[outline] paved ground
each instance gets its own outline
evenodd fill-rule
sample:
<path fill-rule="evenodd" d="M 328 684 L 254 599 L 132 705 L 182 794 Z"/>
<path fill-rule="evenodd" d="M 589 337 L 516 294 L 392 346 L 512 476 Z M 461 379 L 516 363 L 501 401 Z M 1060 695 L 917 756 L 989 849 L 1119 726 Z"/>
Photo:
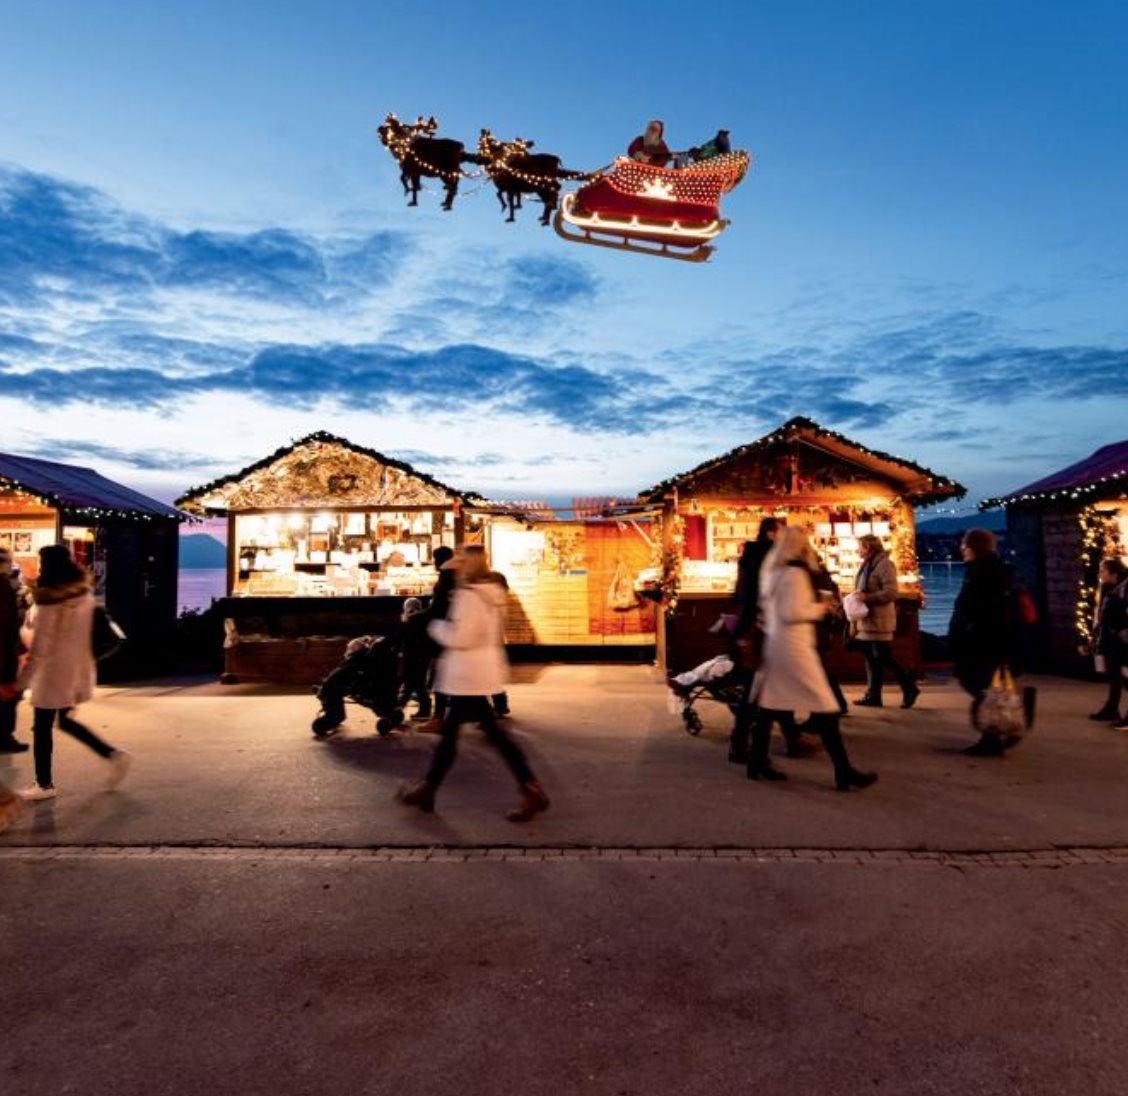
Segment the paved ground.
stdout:
<path fill-rule="evenodd" d="M 880 784 L 860 795 L 834 793 L 825 757 L 781 763 L 793 778 L 783 786 L 752 785 L 724 759 L 725 716 L 714 709 L 700 739 L 684 735 L 644 667 L 526 667 L 512 693 L 517 726 L 555 803 L 532 826 L 514 827 L 501 816 L 514 794 L 506 772 L 473 733 L 432 818 L 406 811 L 391 799 L 396 784 L 420 774 L 434 740 L 418 735 L 375 738 L 365 717 L 325 744 L 308 738 L 311 698 L 197 684 L 104 691 L 86 714 L 138 760 L 120 791 L 101 792 L 99 762 L 66 740 L 56 752 L 60 799 L 26 814 L 0 841 L 0 1085 L 19 1093 L 320 1093 L 340 1088 L 371 1093 L 1123 1093 L 1128 1091 L 1128 969 L 1122 944 L 1128 929 L 1128 739 L 1082 718 L 1096 703 L 1093 686 L 1045 679 L 1036 734 L 1003 763 L 964 758 L 963 699 L 949 685 L 931 685 L 913 713 L 860 711 L 846 722 L 857 763 L 880 771 Z M 0 769 L 8 783 L 27 774 L 23 759 Z"/>

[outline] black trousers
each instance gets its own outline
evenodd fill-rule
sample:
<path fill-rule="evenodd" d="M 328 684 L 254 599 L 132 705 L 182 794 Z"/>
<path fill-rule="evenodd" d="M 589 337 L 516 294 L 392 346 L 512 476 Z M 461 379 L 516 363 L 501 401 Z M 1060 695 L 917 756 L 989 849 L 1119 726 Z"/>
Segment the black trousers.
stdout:
<path fill-rule="evenodd" d="M 1106 652 L 1104 656 L 1109 687 L 1108 698 L 1105 706 L 1109 709 L 1115 710 L 1119 713 L 1123 690 L 1123 671 L 1125 664 L 1125 652 L 1120 649 Z"/>
<path fill-rule="evenodd" d="M 491 695 L 490 699 L 494 712 L 498 716 L 509 716 L 510 710 L 507 691 Z M 444 718 L 451 698 L 446 693 L 434 692 L 434 716 L 440 720 Z"/>
<path fill-rule="evenodd" d="M 14 736 L 17 723 L 17 710 L 19 702 L 19 697 L 8 700 L 0 700 L 0 742 L 10 741 Z"/>
<path fill-rule="evenodd" d="M 521 748 L 498 724 L 490 699 L 485 696 L 449 696 L 441 730 L 441 739 L 434 753 L 426 779 L 433 787 L 438 787 L 453 764 L 457 754 L 457 742 L 461 726 L 465 723 L 479 723 L 489 741 L 499 752 L 519 782 L 524 785 L 535 779 L 530 767 Z"/>
<path fill-rule="evenodd" d="M 836 777 L 846 776 L 853 771 L 839 726 L 839 713 L 812 713 L 806 727 L 819 735 L 825 750 L 833 765 Z M 753 729 L 751 750 L 748 764 L 750 770 L 761 770 L 768 767 L 771 729 L 774 722 L 779 722 L 783 728 L 794 721 L 793 713 L 759 708 Z"/>
<path fill-rule="evenodd" d="M 914 683 L 911 677 L 892 656 L 892 644 L 887 641 L 861 641 L 862 652 L 866 662 L 867 678 L 867 695 L 875 699 L 881 699 L 883 680 L 883 668 L 888 667 L 903 692 L 908 692 Z"/>
<path fill-rule="evenodd" d="M 116 751 L 84 725 L 75 720 L 71 715 L 72 709 L 51 709 L 35 708 L 33 725 L 34 745 L 33 751 L 36 782 L 40 787 L 47 788 L 53 786 L 52 770 L 53 728 L 57 718 L 59 727 L 102 757 L 109 759 Z"/>

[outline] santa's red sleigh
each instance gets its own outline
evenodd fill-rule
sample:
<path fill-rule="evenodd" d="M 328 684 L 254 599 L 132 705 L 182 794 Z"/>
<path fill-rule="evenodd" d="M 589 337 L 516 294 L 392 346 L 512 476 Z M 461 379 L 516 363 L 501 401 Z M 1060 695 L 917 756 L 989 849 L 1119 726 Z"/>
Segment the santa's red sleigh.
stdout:
<path fill-rule="evenodd" d="M 557 234 L 571 242 L 616 248 L 694 262 L 706 261 L 713 250 L 710 244 L 730 223 L 720 217 L 720 198 L 742 181 L 751 160 L 747 152 L 736 151 L 678 168 L 657 167 L 622 158 L 615 161 L 611 168 L 574 193 L 565 195 L 553 222 Z"/>

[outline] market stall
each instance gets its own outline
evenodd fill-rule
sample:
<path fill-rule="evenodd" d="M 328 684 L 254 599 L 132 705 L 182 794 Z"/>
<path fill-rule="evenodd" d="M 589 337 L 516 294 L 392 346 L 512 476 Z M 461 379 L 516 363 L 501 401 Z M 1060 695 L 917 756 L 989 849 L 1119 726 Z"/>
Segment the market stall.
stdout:
<path fill-rule="evenodd" d="M 112 657 L 99 664 L 99 679 L 113 680 L 141 674 L 165 672 L 170 668 L 174 649 L 179 524 L 185 516 L 174 509 L 100 475 L 92 469 L 12 454 L 0 454 L 0 544 L 9 549 L 27 582 L 36 581 L 39 548 L 58 543 L 66 543 L 77 562 L 93 573 L 96 596 L 127 634 L 127 641 Z"/>
<path fill-rule="evenodd" d="M 1107 445 L 1087 457 L 1000 498 L 985 500 L 983 509 L 1006 508 L 1007 544 L 1019 577 L 1033 595 L 1040 616 L 1029 637 L 1026 663 L 1037 668 L 1075 671 L 1092 669 L 1092 660 L 1085 652 L 1091 639 L 1098 594 L 1100 561 L 1117 556 L 1128 562 L 1128 439 Z"/>
<path fill-rule="evenodd" d="M 708 631 L 722 613 L 731 612 L 739 557 L 746 541 L 755 539 L 760 521 L 769 516 L 807 527 L 819 555 L 844 594 L 850 590 L 860 563 L 857 539 L 869 533 L 880 537 L 898 568 L 900 588 L 895 654 L 907 667 L 920 667 L 918 614 L 922 597 L 914 545 L 914 507 L 964 494 L 962 486 L 909 461 L 871 450 L 805 418 L 794 418 L 767 436 L 665 481 L 639 496 L 643 502 L 662 506 L 662 558 L 641 580 L 657 588 L 666 608 L 666 627 L 659 632 L 659 658 L 670 671 L 681 671 L 722 650 L 724 638 Z M 839 645 L 830 654 L 834 669 L 848 677 L 862 674 L 861 657 Z"/>
<path fill-rule="evenodd" d="M 433 552 L 441 545 L 453 547 L 462 540 L 464 495 L 403 463 L 321 431 L 308 436 L 245 469 L 185 493 L 177 505 L 204 517 L 227 517 L 228 589 L 220 608 L 226 618 L 226 680 L 318 681 L 338 660 L 349 637 L 394 627 L 407 597 L 429 594 L 437 578 Z"/>
<path fill-rule="evenodd" d="M 601 514 L 618 500 L 576 499 L 569 510 L 554 510 L 543 504 L 523 503 L 494 504 L 484 522 L 484 538 L 493 568 L 505 576 L 510 592 L 506 626 L 506 642 L 515 645 L 652 648 L 655 642 L 655 612 L 653 603 L 637 594 L 637 575 L 649 565 L 656 548 L 651 520 L 647 517 L 623 520 Z"/>

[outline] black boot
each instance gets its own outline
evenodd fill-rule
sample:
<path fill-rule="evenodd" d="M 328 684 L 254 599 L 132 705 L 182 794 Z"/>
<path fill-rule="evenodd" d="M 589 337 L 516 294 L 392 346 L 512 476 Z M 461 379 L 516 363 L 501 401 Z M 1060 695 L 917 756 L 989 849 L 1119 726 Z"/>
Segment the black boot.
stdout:
<path fill-rule="evenodd" d="M 739 712 L 735 718 L 732 730 L 730 734 L 730 741 L 728 755 L 728 761 L 734 764 L 747 765 L 749 752 L 749 727 L 745 720 Z"/>
<path fill-rule="evenodd" d="M 836 788 L 840 791 L 846 791 L 853 787 L 864 788 L 874 783 L 878 776 L 874 773 L 859 771 L 851 765 L 841 733 L 837 714 L 820 713 L 812 716 L 812 723 L 817 727 L 825 749 L 834 766 Z"/>
<path fill-rule="evenodd" d="M 769 759 L 771 729 L 777 714 L 761 708 L 757 711 L 752 733 L 751 746 L 747 768 L 747 778 L 753 780 L 763 780 L 778 781 L 786 779 L 786 775 L 773 767 Z"/>
<path fill-rule="evenodd" d="M 1005 751 L 1004 745 L 999 735 L 992 732 L 987 732 L 982 734 L 978 742 L 964 749 L 964 755 L 975 757 L 1002 757 Z"/>

